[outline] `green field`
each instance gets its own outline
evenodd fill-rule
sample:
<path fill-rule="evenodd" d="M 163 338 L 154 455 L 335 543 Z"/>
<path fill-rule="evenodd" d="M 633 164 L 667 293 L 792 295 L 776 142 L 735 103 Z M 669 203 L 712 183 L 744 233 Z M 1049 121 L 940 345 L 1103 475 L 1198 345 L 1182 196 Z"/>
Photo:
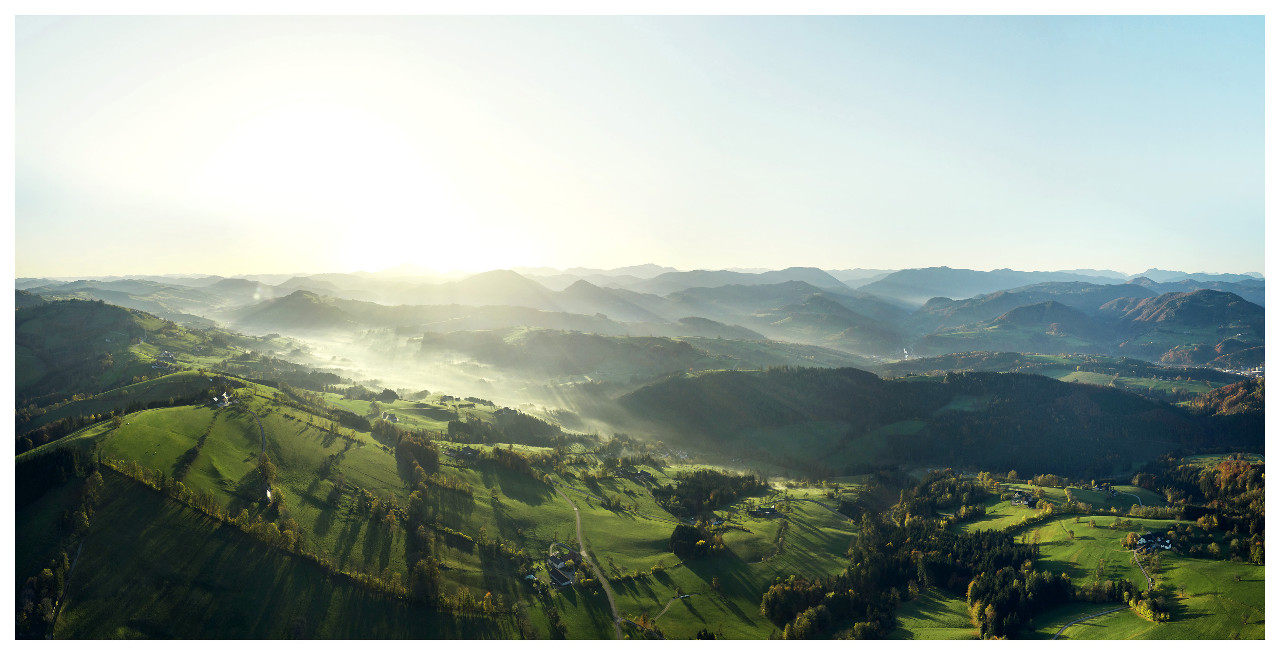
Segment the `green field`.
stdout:
<path fill-rule="evenodd" d="M 215 385 L 209 378 L 194 371 L 187 371 L 163 375 L 98 394 L 84 400 L 71 402 L 39 416 L 18 427 L 20 433 L 68 416 L 87 416 L 93 414 L 106 414 L 116 410 L 124 410 L 129 404 L 140 403 L 144 405 L 154 402 L 194 395 L 211 388 Z"/>
<path fill-rule="evenodd" d="M 620 610 L 625 616 L 638 617 L 644 614 L 651 618 L 661 615 L 655 623 L 667 638 L 690 638 L 703 629 L 735 639 L 762 639 L 781 629 L 759 615 L 760 597 L 776 578 L 791 575 L 821 577 L 838 573 L 847 565 L 844 557 L 854 534 L 847 521 L 816 504 L 794 502 L 784 518 L 757 519 L 740 512 L 734 514 L 723 537 L 729 552 L 723 555 L 688 561 L 643 580 L 614 585 Z M 669 524 L 663 531 L 660 547 L 664 553 L 660 560 L 672 563 L 679 561 L 664 548 L 672 528 Z M 788 524 L 780 552 L 777 546 L 777 536 L 784 523 Z M 681 594 L 692 594 L 688 598 L 674 599 Z"/>
<path fill-rule="evenodd" d="M 366 592 L 339 578 L 330 577 L 315 565 L 270 548 L 231 528 L 169 501 L 153 491 L 108 471 L 106 490 L 69 583 L 68 595 L 54 637 L 72 639 L 148 638 L 178 639 L 323 638 L 410 638 L 513 637 L 511 622 L 441 615 L 418 606 Z"/>
<path fill-rule="evenodd" d="M 1096 509 L 1118 509 L 1126 512 L 1140 500 L 1144 506 L 1164 506 L 1166 502 L 1164 498 L 1148 490 L 1128 485 L 1114 485 L 1117 494 L 1113 496 L 1106 492 L 1074 487 L 1068 487 L 1075 501 L 1087 503 Z M 984 502 L 985 517 L 953 525 L 951 529 L 968 532 L 983 530 L 1004 529 L 1025 518 L 1037 515 L 1039 510 L 1029 509 L 993 495 Z M 1066 488 L 1042 487 L 1019 483 L 1001 483 L 1002 493 L 1019 490 L 1030 492 L 1041 491 L 1043 500 L 1058 506 L 1066 502 Z"/>
<path fill-rule="evenodd" d="M 112 472 L 109 491 L 92 525 L 56 635 L 69 638 L 226 636 L 231 637 L 518 637 L 514 618 L 464 618 L 446 615 L 365 591 L 305 560 L 266 546 Z M 358 497 L 364 490 L 391 507 L 408 508 L 411 485 L 391 446 L 345 426 L 332 433 L 332 421 L 283 404 L 273 388 L 247 384 L 233 406 L 192 405 L 145 410 L 127 415 L 118 429 L 105 421 L 19 457 L 20 462 L 60 447 L 91 451 L 175 476 L 179 459 L 207 432 L 207 438 L 182 481 L 189 488 L 209 491 L 228 511 L 296 521 L 311 551 L 324 555 L 344 572 L 409 576 L 410 538 L 403 526 L 359 509 Z M 576 462 L 550 477 L 580 510 L 585 548 L 611 581 L 621 616 L 658 629 L 668 638 L 690 638 L 703 629 L 728 638 L 765 639 L 782 629 L 759 614 L 761 594 L 778 579 L 793 575 L 819 579 L 843 571 L 855 529 L 849 521 L 810 500 L 833 506 L 860 493 L 865 476 L 825 483 L 782 480 L 752 502 L 782 506 L 782 518 L 753 518 L 742 501 L 718 509 L 724 552 L 683 562 L 668 550 L 677 519 L 658 506 L 647 486 L 618 476 L 593 479 L 607 456 L 602 445 L 584 440 L 569 448 Z M 441 593 L 465 589 L 525 604 L 539 634 L 549 635 L 548 609 L 555 606 L 573 638 L 607 639 L 613 636 L 609 606 L 600 588 L 571 587 L 540 595 L 525 577 L 529 561 L 539 582 L 549 581 L 542 560 L 552 542 L 577 545 L 573 507 L 538 472 L 534 477 L 508 470 L 487 456 L 471 462 L 442 455 L 438 474 L 467 492 L 432 486 L 421 502 L 434 523 L 432 552 L 442 563 Z M 1167 585 L 1186 588 L 1173 623 L 1154 627 L 1126 611 L 1072 628 L 1089 634 L 1159 638 L 1195 634 L 1262 636 L 1261 567 L 1169 557 L 1163 575 Z M 1041 544 L 1040 568 L 1086 582 L 1101 561 L 1104 576 L 1146 582 L 1119 543 L 1130 529 L 1167 529 L 1171 521 L 1131 519 L 1133 527 L 1111 530 L 1114 516 L 1043 521 L 1015 536 Z M 967 639 L 974 635 L 963 600 L 932 589 L 900 606 L 892 638 Z M 47 566 L 63 508 L 76 500 L 77 483 L 51 490 L 19 513 L 19 581 Z M 379 403 L 410 428 L 444 430 L 454 404 L 432 400 Z M 991 497 L 984 518 L 952 527 L 958 530 L 1000 529 L 1036 512 Z M 257 462 L 263 447 L 277 469 L 273 491 L 285 500 L 281 511 L 268 507 Z M 1101 508 L 1128 508 L 1135 499 L 1072 488 L 1073 497 Z M 817 423 L 789 436 L 793 443 L 819 443 L 844 427 Z M 922 421 L 903 421 L 878 429 L 872 441 L 907 438 L 921 429 Z M 1074 605 L 1035 619 L 1035 637 L 1081 614 Z M 702 465 L 645 465 L 661 486 Z M 510 561 L 474 544 L 497 539 L 524 554 Z M 333 406 L 368 416 L 369 403 L 327 395 Z M 136 387 L 158 393 L 167 385 L 192 382 L 188 373 Z M 1117 486 L 1151 504 L 1162 503 L 1160 496 L 1137 487 Z M 972 411 L 987 402 L 977 397 L 960 400 L 952 410 Z M 525 454 L 550 453 L 550 448 L 497 443 Z M 461 409 L 462 413 L 493 421 L 491 407 Z M 1046 501 L 1065 502 L 1064 489 L 1043 488 Z M 627 509 L 606 509 L 605 499 L 619 499 Z M 440 448 L 460 446 L 440 439 Z"/>
<path fill-rule="evenodd" d="M 1162 555 L 1162 568 L 1156 584 L 1171 590 L 1185 589 L 1186 595 L 1177 597 L 1171 621 L 1163 624 L 1149 622 L 1127 609 L 1068 628 L 1061 638 L 1106 639 L 1226 639 L 1235 636 L 1248 639 L 1263 638 L 1265 568 L 1243 563 L 1198 559 L 1167 552 Z M 1131 518 L 1133 526 L 1119 530 L 1107 528 L 1116 519 L 1107 515 L 1050 522 L 1021 532 L 1019 537 L 1037 538 L 1041 546 L 1040 567 L 1054 573 L 1066 573 L 1077 585 L 1091 580 L 1099 562 L 1103 562 L 1103 579 L 1126 578 L 1145 589 L 1146 579 L 1121 544 L 1128 531 L 1167 530 L 1175 521 Z M 1078 603 L 1036 619 L 1035 636 L 1048 637 L 1071 620 L 1109 607 Z M 1098 527 L 1089 528 L 1088 520 L 1094 520 Z"/>
<path fill-rule="evenodd" d="M 1199 466 L 1205 468 L 1212 468 L 1225 461 L 1237 459 L 1237 453 L 1224 453 L 1222 454 L 1212 454 L 1186 457 L 1181 460 L 1181 464 Z M 1241 453 L 1238 459 L 1251 464 L 1264 464 L 1264 455 L 1255 453 Z"/>
<path fill-rule="evenodd" d="M 963 598 L 953 596 L 941 590 L 932 589 L 921 594 L 918 598 L 904 602 L 898 609 L 896 615 L 898 627 L 889 634 L 888 639 L 929 640 L 953 640 L 976 639 L 977 633 L 970 620 L 967 607 Z"/>
<path fill-rule="evenodd" d="M 1148 621 L 1127 609 L 1068 627 L 1058 639 L 1265 639 L 1265 567 L 1231 562 L 1169 557 L 1165 565 L 1165 585 L 1173 588 L 1186 587 L 1186 596 L 1175 595 L 1175 606 L 1170 622 L 1158 624 Z M 1037 628 L 1032 638 L 1049 638 L 1070 620 L 1108 607 L 1078 603 L 1072 605 L 1073 613 L 1063 612 L 1037 617 Z"/>

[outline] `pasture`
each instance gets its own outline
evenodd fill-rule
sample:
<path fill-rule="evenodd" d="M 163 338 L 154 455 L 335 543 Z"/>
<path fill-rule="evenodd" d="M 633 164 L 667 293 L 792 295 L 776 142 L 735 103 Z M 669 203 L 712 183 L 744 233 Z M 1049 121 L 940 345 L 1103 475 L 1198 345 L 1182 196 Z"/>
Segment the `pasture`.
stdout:
<path fill-rule="evenodd" d="M 106 471 L 106 490 L 72 577 L 54 638 L 85 639 L 136 638 L 196 639 L 295 638 L 507 638 L 516 636 L 511 621 L 443 615 L 418 606 L 364 591 L 340 577 L 330 576 L 314 564 L 268 547 L 233 528 L 211 520 L 113 472 Z"/>

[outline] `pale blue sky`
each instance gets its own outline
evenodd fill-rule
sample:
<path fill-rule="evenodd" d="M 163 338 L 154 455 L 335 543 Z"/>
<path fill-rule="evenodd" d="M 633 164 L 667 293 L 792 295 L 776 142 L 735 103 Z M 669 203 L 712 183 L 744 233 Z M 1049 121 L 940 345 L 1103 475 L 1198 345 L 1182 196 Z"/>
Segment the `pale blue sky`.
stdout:
<path fill-rule="evenodd" d="M 1134 273 L 1150 267 L 1213 272 L 1263 271 L 1263 21 L 1261 17 L 544 17 L 387 18 L 81 17 L 17 18 L 16 114 L 17 270 L 18 276 L 376 270 L 405 262 L 441 269 L 484 270 L 511 266 L 606 267 L 651 262 L 683 268 L 759 267 L 900 268 L 940 265 L 984 269 L 1108 268 Z"/>

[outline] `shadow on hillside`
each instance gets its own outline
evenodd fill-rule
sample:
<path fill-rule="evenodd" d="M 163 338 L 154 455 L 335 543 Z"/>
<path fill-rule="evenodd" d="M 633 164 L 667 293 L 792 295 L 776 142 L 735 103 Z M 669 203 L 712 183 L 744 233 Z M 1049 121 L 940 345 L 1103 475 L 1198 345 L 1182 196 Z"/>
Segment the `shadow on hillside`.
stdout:
<path fill-rule="evenodd" d="M 639 596 L 639 592 L 646 594 L 655 601 L 659 600 L 657 594 L 652 590 L 653 582 L 647 578 L 641 578 L 639 579 L 633 579 L 614 581 L 610 583 L 614 590 L 615 594 L 624 593 L 628 595 Z"/>
<path fill-rule="evenodd" d="M 757 598 L 763 592 L 754 581 L 747 564 L 730 550 L 726 555 L 698 560 L 688 560 L 684 562 L 686 568 L 702 579 L 708 588 L 705 593 L 715 595 L 710 589 L 712 579 L 718 577 L 722 589 L 734 594 Z M 754 619 L 746 615 L 735 603 L 724 603 L 730 611 L 741 620 L 755 626 Z M 688 605 L 687 598 L 684 602 Z"/>
<path fill-rule="evenodd" d="M 379 564 L 378 570 L 385 569 L 389 563 L 391 542 L 392 540 L 388 530 L 378 517 L 371 517 L 365 522 L 364 540 L 361 553 L 362 559 L 366 564 L 377 560 Z"/>
<path fill-rule="evenodd" d="M 501 493 L 509 498 L 531 506 L 542 504 L 553 499 L 554 494 L 549 486 L 539 481 L 534 480 L 526 475 L 511 472 L 507 475 L 498 475 L 498 485 Z"/>
<path fill-rule="evenodd" d="M 909 601 L 912 607 L 911 614 L 921 616 L 933 617 L 949 613 L 950 611 L 945 603 L 935 594 L 920 594 L 914 600 Z M 898 614 L 900 625 L 902 616 L 907 613 L 899 610 Z"/>
<path fill-rule="evenodd" d="M 577 607 L 581 606 L 587 610 L 593 624 L 612 625 L 613 618 L 609 608 L 607 599 L 602 591 L 598 589 L 591 591 L 584 590 L 576 586 L 561 588 L 558 592 L 565 601 Z M 612 628 L 608 628 L 608 634 L 612 637 Z"/>
<path fill-rule="evenodd" d="M 423 499 L 423 505 L 428 516 L 435 516 L 439 523 L 450 526 L 465 525 L 475 509 L 475 502 L 473 497 L 462 492 L 431 486 Z"/>
<path fill-rule="evenodd" d="M 519 543 L 525 533 L 536 527 L 536 523 L 530 519 L 513 516 L 509 510 L 500 503 L 493 505 L 494 516 L 498 527 L 499 536 L 504 540 Z"/>
<path fill-rule="evenodd" d="M 361 522 L 358 520 L 351 520 L 347 522 L 345 527 L 337 541 L 337 545 L 336 549 L 338 557 L 338 563 L 340 568 L 345 567 L 349 560 L 353 551 L 361 529 Z"/>

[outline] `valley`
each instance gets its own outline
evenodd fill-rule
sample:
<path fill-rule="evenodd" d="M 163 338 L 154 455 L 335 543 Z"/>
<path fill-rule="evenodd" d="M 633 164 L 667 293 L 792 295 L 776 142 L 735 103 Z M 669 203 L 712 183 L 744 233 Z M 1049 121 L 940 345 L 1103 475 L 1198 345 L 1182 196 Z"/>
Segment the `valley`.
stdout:
<path fill-rule="evenodd" d="M 241 284 L 218 278 L 19 283 L 17 316 L 18 636 L 65 638 L 929 638 L 1261 638 L 1262 599 L 1248 581 L 1262 579 L 1261 476 L 1263 461 L 1261 369 L 1229 368 L 1223 356 L 1261 349 L 1261 307 L 1217 289 L 1117 299 L 1094 281 L 1048 282 L 959 301 L 936 298 L 909 312 L 907 291 L 884 300 L 803 268 L 769 274 L 610 276 L 598 270 L 556 292 L 512 271 L 435 284 L 319 276 Z M 1175 534 L 1175 552 L 1136 556 L 1122 544 L 1131 533 Z M 390 298 L 467 304 L 384 304 Z M 1126 609 L 1062 626 L 1117 604 Z M 915 555 L 883 543 L 915 542 Z M 1137 562 L 1157 575 L 1149 590 Z"/>

